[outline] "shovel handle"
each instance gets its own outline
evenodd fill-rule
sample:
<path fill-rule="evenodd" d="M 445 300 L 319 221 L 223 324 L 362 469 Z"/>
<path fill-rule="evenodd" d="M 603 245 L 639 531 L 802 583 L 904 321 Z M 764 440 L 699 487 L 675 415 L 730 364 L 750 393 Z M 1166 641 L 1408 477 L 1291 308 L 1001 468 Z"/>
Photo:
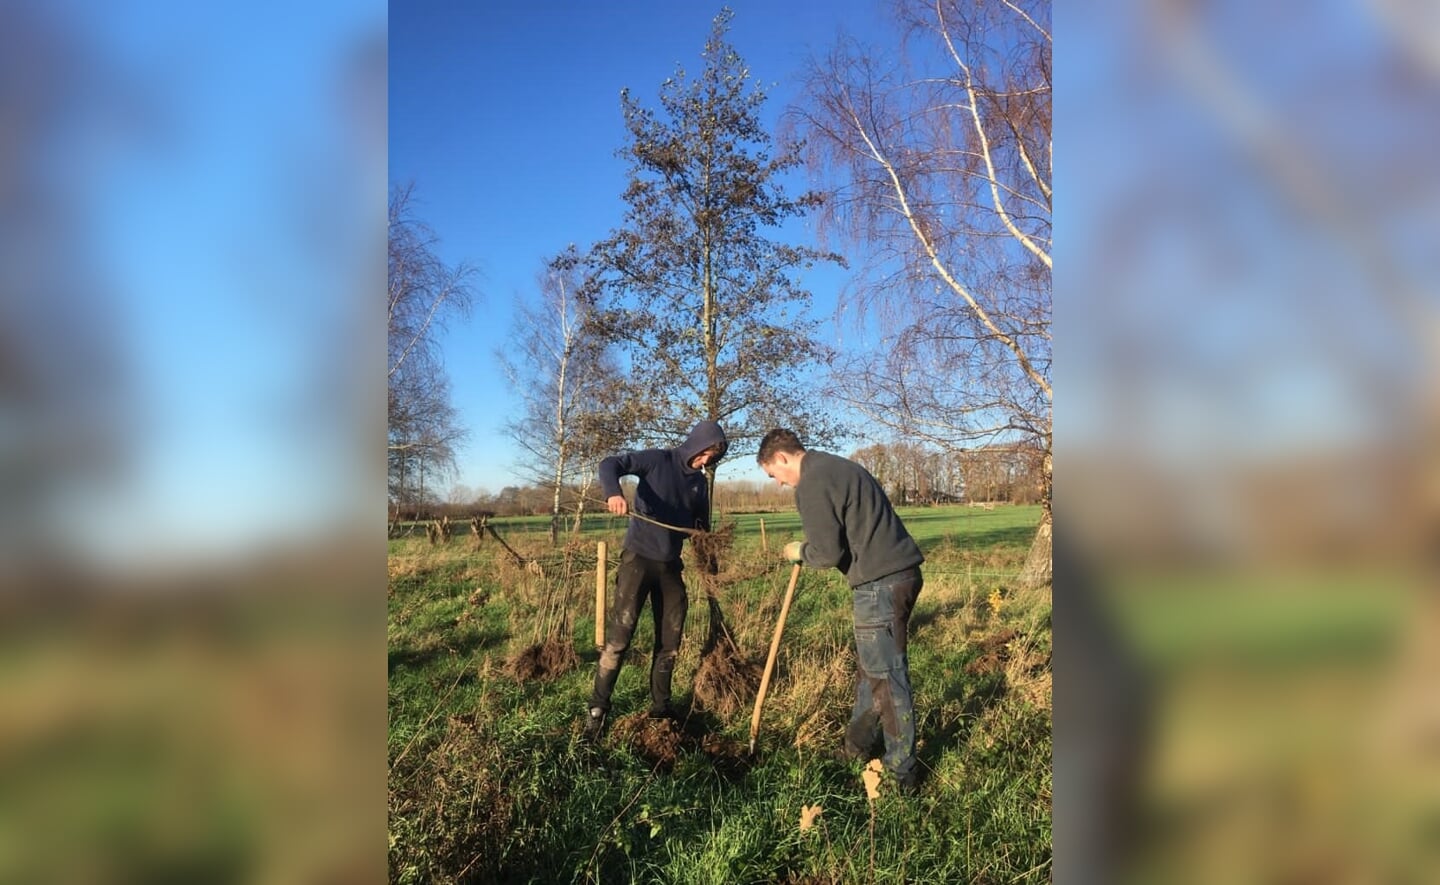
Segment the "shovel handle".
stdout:
<path fill-rule="evenodd" d="M 749 752 L 753 755 L 755 751 L 763 702 L 774 667 L 784 626 L 801 570 L 801 563 L 796 563 L 793 568 L 783 600 L 758 691 L 750 727 Z"/>

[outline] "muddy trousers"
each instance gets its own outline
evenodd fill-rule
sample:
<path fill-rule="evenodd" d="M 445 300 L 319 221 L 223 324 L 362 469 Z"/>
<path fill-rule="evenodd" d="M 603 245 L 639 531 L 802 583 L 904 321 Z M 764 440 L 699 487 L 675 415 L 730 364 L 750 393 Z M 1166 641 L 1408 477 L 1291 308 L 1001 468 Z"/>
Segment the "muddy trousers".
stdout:
<path fill-rule="evenodd" d="M 847 749 L 867 756 L 882 734 L 884 739 L 883 763 L 901 779 L 911 776 L 916 765 L 915 752 L 916 738 L 914 709 L 906 655 L 908 624 L 924 578 L 916 567 L 853 587 L 854 627 L 859 672 L 854 706 L 846 734 Z"/>
<path fill-rule="evenodd" d="M 649 598 L 655 634 L 650 674 L 651 710 L 663 709 L 670 702 L 672 676 L 681 641 L 688 605 L 686 589 L 681 578 L 681 561 L 664 562 L 646 558 L 625 550 L 616 577 L 615 598 L 606 616 L 605 644 L 600 657 L 589 706 L 609 711 L 611 697 L 625 653 L 629 647 L 644 601 Z"/>

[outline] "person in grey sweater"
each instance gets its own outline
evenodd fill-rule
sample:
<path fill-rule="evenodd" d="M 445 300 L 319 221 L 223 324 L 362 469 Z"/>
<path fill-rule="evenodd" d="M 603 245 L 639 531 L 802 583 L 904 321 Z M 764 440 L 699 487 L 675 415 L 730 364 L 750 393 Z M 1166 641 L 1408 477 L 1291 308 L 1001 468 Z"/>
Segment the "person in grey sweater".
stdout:
<path fill-rule="evenodd" d="M 837 568 L 852 586 L 855 640 L 859 667 L 855 701 L 841 754 L 848 760 L 867 758 L 883 734 L 883 761 L 904 793 L 915 793 L 921 776 L 915 755 L 915 718 L 906 651 L 908 624 L 924 580 L 919 567 L 925 559 L 877 481 L 860 464 L 826 452 L 806 450 L 792 430 L 773 429 L 763 437 L 756 459 L 766 474 L 784 486 L 793 486 L 805 540 L 788 543 L 784 553 L 789 560 L 818 568 Z"/>

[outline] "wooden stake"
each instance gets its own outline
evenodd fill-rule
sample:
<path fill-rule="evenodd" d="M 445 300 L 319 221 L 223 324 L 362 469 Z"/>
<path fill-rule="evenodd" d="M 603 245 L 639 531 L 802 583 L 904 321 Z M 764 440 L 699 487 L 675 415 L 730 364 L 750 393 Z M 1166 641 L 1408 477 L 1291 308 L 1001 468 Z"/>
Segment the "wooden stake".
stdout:
<path fill-rule="evenodd" d="M 597 552 L 595 610 L 595 642 L 597 649 L 603 649 L 605 638 L 604 634 L 606 581 L 606 564 L 607 544 L 603 539 L 597 542 Z"/>
<path fill-rule="evenodd" d="M 762 543 L 762 551 L 768 553 L 768 546 L 764 519 L 762 517 L 759 521 L 761 539 Z"/>
<path fill-rule="evenodd" d="M 777 656 L 781 637 L 788 612 L 801 569 L 801 563 L 796 563 L 793 568 L 772 639 L 766 664 L 762 676 L 752 717 L 750 729 L 749 752 L 753 755 L 755 751 L 762 706 Z"/>

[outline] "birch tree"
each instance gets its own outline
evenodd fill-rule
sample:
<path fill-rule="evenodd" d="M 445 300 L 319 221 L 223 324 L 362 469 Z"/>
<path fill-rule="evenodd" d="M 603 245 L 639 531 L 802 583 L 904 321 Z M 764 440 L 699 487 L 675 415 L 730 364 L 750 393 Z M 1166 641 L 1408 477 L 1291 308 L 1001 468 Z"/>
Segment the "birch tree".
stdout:
<path fill-rule="evenodd" d="M 453 474 L 455 447 L 465 436 L 449 398 L 449 382 L 435 339 L 448 319 L 466 313 L 471 305 L 473 269 L 466 265 L 448 266 L 436 253 L 437 238 L 431 229 L 412 214 L 412 186 L 393 187 L 389 196 L 387 350 L 387 450 L 389 498 L 396 508 L 424 500 L 427 479 L 435 489 L 442 488 L 440 481 Z"/>
<path fill-rule="evenodd" d="M 1051 181 L 1051 35 L 1047 0 L 901 0 L 894 6 L 901 42 L 880 50 L 847 38 L 809 66 L 807 95 L 788 118 L 811 145 L 806 158 L 829 185 L 824 218 L 866 259 L 853 304 L 885 321 L 882 347 L 848 362 L 834 387 L 835 395 L 872 420 L 904 436 L 933 443 L 953 452 L 983 444 L 1030 441 L 1043 450 L 1043 515 L 1021 581 L 1032 586 L 1049 582 L 1051 571 Z"/>
<path fill-rule="evenodd" d="M 601 395 L 616 370 L 588 321 L 590 308 L 580 296 L 584 283 L 580 256 L 573 246 L 547 261 L 538 276 L 535 294 L 517 301 L 510 344 L 496 352 L 506 376 L 521 401 L 520 414 L 506 426 L 510 435 L 529 456 L 529 474 L 550 492 L 550 542 L 558 540 L 562 520 L 563 494 L 568 484 L 578 485 L 576 508 L 577 529 L 589 489 L 594 482 L 599 459 L 619 445 L 604 433 L 603 424 L 594 417 L 603 407 Z"/>

